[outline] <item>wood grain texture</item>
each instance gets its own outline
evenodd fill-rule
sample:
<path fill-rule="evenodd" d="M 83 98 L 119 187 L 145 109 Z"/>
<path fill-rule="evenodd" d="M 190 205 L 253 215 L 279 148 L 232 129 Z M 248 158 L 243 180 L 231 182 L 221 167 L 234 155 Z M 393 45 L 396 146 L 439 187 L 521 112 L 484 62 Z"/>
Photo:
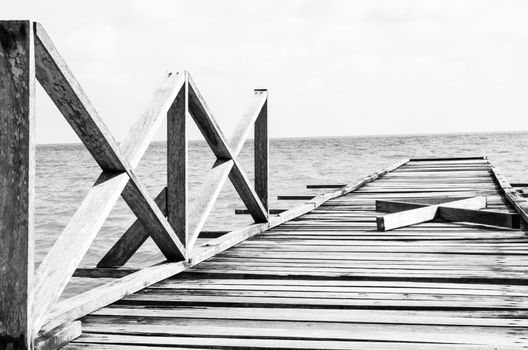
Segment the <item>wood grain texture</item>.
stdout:
<path fill-rule="evenodd" d="M 185 77 L 185 83 L 184 87 L 177 96 L 167 114 L 167 216 L 168 220 L 184 247 L 186 247 L 188 238 L 187 205 L 188 204 L 187 197 L 188 189 L 187 182 L 188 158 L 186 123 L 188 112 L 188 88 L 187 77 Z"/>
<path fill-rule="evenodd" d="M 97 162 L 103 170 L 112 171 L 124 171 L 125 169 L 122 159 L 118 153 L 117 143 L 84 92 L 80 85 L 73 75 L 63 58 L 62 58 L 41 24 L 35 23 L 36 76 L 39 82 Z"/>
<path fill-rule="evenodd" d="M 30 312 L 30 291 L 33 279 L 34 261 L 34 185 L 35 177 L 34 124 L 35 102 L 35 86 L 34 37 L 32 23 L 28 21 L 0 21 L 0 205 L 0 348 L 30 349 L 32 345 L 32 322 Z"/>
<path fill-rule="evenodd" d="M 265 211 L 251 188 L 246 176 L 238 165 L 236 169 L 232 171 L 234 162 L 220 159 L 212 167 L 200 189 L 197 197 L 189 209 L 174 204 L 179 212 L 179 217 L 183 219 L 183 212 L 188 211 L 188 217 L 193 218 L 190 222 L 186 222 L 187 233 L 186 238 L 187 247 L 191 249 L 199 234 L 227 178 L 231 174 L 247 206 L 251 207 L 251 212 L 258 221 L 265 221 Z M 194 100 L 194 118 L 205 138 L 210 138 L 208 142 L 211 145 L 216 145 L 217 150 L 213 150 L 217 156 L 226 153 L 235 159 L 242 148 L 252 126 L 266 100 L 265 94 L 258 94 L 244 115 L 241 122 L 237 126 L 230 141 L 234 151 L 222 147 L 224 139 L 216 123 L 204 103 L 203 99 L 194 86 L 193 96 Z M 100 267 L 122 266 L 126 262 L 148 237 L 146 230 L 142 230 L 142 226 L 136 222 L 115 244 L 98 265 Z M 169 176 L 176 176 L 170 182 L 179 178 L 177 186 L 181 191 L 182 179 L 185 170 L 174 164 L 175 169 L 169 169 Z M 176 127 L 180 135 L 179 141 L 183 141 L 181 134 L 185 132 L 185 125 L 180 125 Z M 162 202 L 167 203 L 165 198 L 160 198 L 161 194 L 157 197 L 156 202 Z M 173 152 L 182 152 L 180 144 L 174 146 L 179 148 Z M 188 83 L 186 83 L 186 90 L 190 97 Z M 201 118 L 210 118 L 211 120 L 201 120 Z M 166 208 L 162 208 L 162 212 L 166 213 Z M 187 96 L 187 104 L 191 100 Z M 188 81 L 193 81 L 186 75 Z M 179 172 L 179 176 L 174 171 Z"/>
<path fill-rule="evenodd" d="M 433 205 L 401 211 L 383 216 L 378 216 L 376 219 L 378 230 L 385 231 L 434 220 L 438 215 L 438 209 L 440 206 L 450 208 L 480 209 L 486 207 L 486 197 L 475 197 L 451 202 L 443 203 L 440 205 Z M 453 218 L 453 212 L 449 210 L 449 216 Z M 404 207 L 408 206 L 406 203 Z"/>
<path fill-rule="evenodd" d="M 513 188 L 509 182 L 496 167 L 490 164 L 490 166 L 494 179 L 499 185 L 507 200 L 515 209 L 519 214 L 524 222 L 524 223 L 528 223 L 528 199 L 526 198 L 520 193 Z"/>
<path fill-rule="evenodd" d="M 255 183 L 255 191 L 262 203 L 266 211 L 269 212 L 268 193 L 268 184 L 269 172 L 268 167 L 269 151 L 268 128 L 268 115 L 267 107 L 268 103 L 266 97 L 266 101 L 262 108 L 258 117 L 255 122 L 254 131 L 254 171 L 255 175 L 254 179 Z M 262 91 L 255 91 L 256 94 L 260 94 L 267 93 L 267 91 Z"/>
<path fill-rule="evenodd" d="M 251 214 L 256 222 L 265 222 L 267 218 L 266 210 L 250 185 L 247 177 L 236 159 L 242 148 L 248 136 L 250 130 L 258 116 L 267 98 L 264 94 L 257 94 L 239 122 L 230 140 L 231 149 L 227 144 L 215 121 L 206 106 L 192 79 L 189 76 L 189 108 L 196 123 L 206 139 L 213 152 L 218 158 L 200 188 L 198 196 L 189 209 L 189 217 L 193 218 L 189 225 L 189 236 L 188 249 L 192 249 L 215 202 L 228 176 Z"/>
<path fill-rule="evenodd" d="M 36 46 L 37 68 L 37 77 L 55 103 L 78 134 L 104 171 L 103 172 L 63 231 L 60 236 L 39 267 L 35 283 L 34 297 L 42 301 L 33 305 L 32 312 L 34 319 L 34 334 L 38 331 L 44 320 L 46 312 L 59 297 L 99 230 L 122 191 L 135 213 L 141 217 L 143 224 L 149 224 L 158 243 L 163 246 L 162 252 L 176 259 L 183 256 L 182 248 L 167 222 L 134 173 L 133 168 L 139 161 L 161 120 L 166 114 L 174 98 L 182 86 L 182 79 L 177 75 L 169 74 L 155 93 L 151 103 L 139 120 L 135 123 L 126 139 L 122 142 L 121 147 L 132 162 L 122 156 L 121 150 L 117 145 L 42 27 L 37 24 L 37 41 Z M 64 255 L 68 257 L 63 261 Z"/>
<path fill-rule="evenodd" d="M 45 334 L 43 334 L 36 338 L 35 343 L 35 350 L 54 350 L 62 348 L 65 345 L 77 338 L 82 334 L 82 327 L 80 321 L 75 321 L 62 325 L 56 328 Z"/>
<path fill-rule="evenodd" d="M 103 173 L 99 178 L 96 184 L 89 191 L 87 195 L 66 226 L 57 240 L 39 266 L 34 283 L 35 287 L 32 294 L 32 299 L 40 301 L 32 304 L 33 331 L 36 335 L 44 321 L 45 315 L 52 305 L 59 297 L 102 226 L 129 179 L 126 173 L 116 174 Z"/>

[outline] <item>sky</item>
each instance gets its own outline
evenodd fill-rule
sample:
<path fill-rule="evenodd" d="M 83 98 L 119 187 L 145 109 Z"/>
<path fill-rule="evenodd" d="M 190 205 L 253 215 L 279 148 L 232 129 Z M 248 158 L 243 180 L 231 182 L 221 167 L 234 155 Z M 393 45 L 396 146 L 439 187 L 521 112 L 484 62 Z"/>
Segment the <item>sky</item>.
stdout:
<path fill-rule="evenodd" d="M 166 72 L 189 71 L 225 134 L 229 135 L 248 106 L 255 88 L 267 88 L 269 92 L 268 108 L 271 137 L 339 136 L 459 132 L 515 131 L 528 129 L 528 1 L 443 0 L 368 1 L 306 0 L 196 0 L 192 1 L 164 0 L 18 1 L 0 0 L 0 14 L 3 19 L 28 19 L 41 22 L 116 139 L 123 139 L 129 128 L 147 105 L 151 95 Z M 79 142 L 77 137 L 39 86 L 37 93 L 37 143 Z M 195 128 L 189 132 L 192 139 L 200 138 L 199 131 Z M 156 136 L 157 141 L 166 139 L 163 127 Z"/>

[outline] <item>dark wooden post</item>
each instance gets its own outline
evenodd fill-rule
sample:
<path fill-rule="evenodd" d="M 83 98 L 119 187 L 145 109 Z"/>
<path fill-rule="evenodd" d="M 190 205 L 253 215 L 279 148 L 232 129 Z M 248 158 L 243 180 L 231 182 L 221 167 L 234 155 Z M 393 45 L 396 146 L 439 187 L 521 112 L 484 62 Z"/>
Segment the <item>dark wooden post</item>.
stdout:
<path fill-rule="evenodd" d="M 167 115 L 167 196 L 166 200 L 167 204 L 167 216 L 170 224 L 182 243 L 186 248 L 188 239 L 187 206 L 187 152 L 186 119 L 188 112 L 188 83 L 187 72 L 184 72 L 185 76 L 185 80 L 184 87 L 180 90 Z"/>
<path fill-rule="evenodd" d="M 34 201 L 34 143 L 33 139 L 34 117 L 34 102 L 35 74 L 33 24 L 28 21 L 0 21 L 0 349 L 32 349 L 32 324 L 30 314 L 30 289 L 34 267 L 33 246 L 34 242 L 33 231 Z"/>
<path fill-rule="evenodd" d="M 255 122 L 254 131 L 254 156 L 255 178 L 255 190 L 267 212 L 269 213 L 268 196 L 268 129 L 267 106 L 267 99 L 258 117 Z M 254 93 L 264 93 L 267 95 L 267 89 L 256 89 Z"/>

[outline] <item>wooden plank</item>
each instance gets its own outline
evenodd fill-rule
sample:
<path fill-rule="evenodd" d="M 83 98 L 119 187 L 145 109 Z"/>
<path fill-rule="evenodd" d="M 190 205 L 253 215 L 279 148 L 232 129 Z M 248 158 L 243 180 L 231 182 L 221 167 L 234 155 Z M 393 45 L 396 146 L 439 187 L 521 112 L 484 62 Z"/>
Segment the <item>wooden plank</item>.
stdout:
<path fill-rule="evenodd" d="M 306 188 L 309 189 L 321 189 L 336 188 L 340 188 L 346 186 L 346 184 L 312 184 L 310 185 L 306 185 Z"/>
<path fill-rule="evenodd" d="M 250 185 L 250 181 L 249 179 L 243 170 L 241 165 L 237 159 L 233 157 L 233 166 L 229 174 L 229 178 L 253 219 L 258 223 L 266 222 L 268 219 L 268 211 L 261 201 L 255 189 Z"/>
<path fill-rule="evenodd" d="M 250 214 L 248 210 L 246 209 L 235 209 L 235 211 L 234 211 L 236 215 L 241 215 Z M 279 214 L 288 210 L 289 209 L 269 209 L 269 214 Z"/>
<path fill-rule="evenodd" d="M 53 330 L 36 338 L 35 343 L 35 350 L 54 350 L 59 349 L 80 336 L 82 333 L 82 327 L 80 321 L 74 321 L 60 326 Z"/>
<path fill-rule="evenodd" d="M 316 196 L 317 195 L 280 195 L 276 197 L 279 200 L 309 200 Z"/>
<path fill-rule="evenodd" d="M 32 349 L 32 322 L 30 314 L 30 292 L 33 280 L 34 260 L 34 195 L 35 173 L 34 127 L 35 101 L 35 71 L 33 23 L 28 21 L 0 21 L 0 188 L 0 344 L 6 348 L 21 349 Z"/>
<path fill-rule="evenodd" d="M 119 300 L 125 296 L 131 294 L 148 286 L 172 276 L 186 269 L 188 265 L 186 262 L 170 262 L 145 268 L 120 279 L 107 283 L 83 293 L 62 301 L 58 302 L 47 316 L 47 321 L 41 331 L 45 333 L 63 324 L 70 322 L 98 309 Z"/>
<path fill-rule="evenodd" d="M 223 337 L 235 339 L 251 339 L 306 340 L 337 340 L 346 341 L 357 340 L 410 342 L 436 344 L 486 344 L 498 346 L 517 346 L 522 340 L 522 335 L 509 334 L 503 330 L 478 329 L 467 329 L 463 327 L 447 329 L 433 326 L 426 327 L 420 326 L 386 325 L 382 331 L 374 325 L 364 325 L 358 324 L 353 327 L 345 325 L 339 328 L 321 324 L 312 324 L 302 328 L 290 324 L 290 329 L 286 328 L 284 323 L 274 326 L 262 324 L 242 325 L 234 321 L 232 326 L 222 325 L 196 327 L 195 325 L 179 325 L 175 327 L 168 323 L 141 325 L 123 322 L 117 323 L 108 322 L 100 325 L 87 322 L 86 327 L 93 333 L 113 334 L 117 336 L 128 333 L 146 336 L 154 334 L 162 335 L 168 338 L 183 336 L 194 337 Z M 319 326 L 318 330 L 311 329 Z"/>
<path fill-rule="evenodd" d="M 233 166 L 233 160 L 222 160 L 218 159 L 208 173 L 206 178 L 200 187 L 199 192 L 196 198 L 192 203 L 188 211 L 191 221 L 189 224 L 189 237 L 187 243 L 187 250 L 192 249 L 209 215 L 213 208 L 215 202 L 218 197 L 223 186 L 229 175 Z"/>
<path fill-rule="evenodd" d="M 262 107 L 259 115 L 255 121 L 254 128 L 254 171 L 255 191 L 267 213 L 269 213 L 268 194 L 268 162 L 269 154 L 268 127 L 267 104 L 267 90 L 255 90 L 255 94 L 266 94 L 266 101 Z"/>
<path fill-rule="evenodd" d="M 142 345 L 149 345 L 157 347 L 173 348 L 179 346 L 186 346 L 194 348 L 203 347 L 207 349 L 215 348 L 234 349 L 238 348 L 261 349 L 295 349 L 328 350 L 356 350 L 365 348 L 383 350 L 389 349 L 426 350 L 439 349 L 437 350 L 451 349 L 456 348 L 453 344 L 396 342 L 353 341 L 321 340 L 304 340 L 257 338 L 250 338 L 244 337 L 236 338 L 216 337 L 210 336 L 206 337 L 158 336 L 151 336 L 147 337 L 139 335 L 130 335 L 128 334 L 118 335 L 97 334 L 85 334 L 76 341 L 76 344 L 84 343 L 95 344 L 125 344 L 132 349 L 137 349 L 133 346 Z M 473 349 L 486 350 L 497 349 L 496 345 L 489 346 L 470 344 L 456 344 L 457 349 Z M 516 347 L 501 346 L 501 349 L 515 349 Z"/>
<path fill-rule="evenodd" d="M 187 196 L 188 190 L 187 186 L 188 148 L 187 141 L 186 120 L 188 113 L 188 86 L 187 79 L 185 76 L 185 83 L 173 103 L 167 114 L 167 188 L 166 213 L 168 220 L 184 247 L 186 247 L 188 238 L 187 205 Z"/>
<path fill-rule="evenodd" d="M 124 171 L 125 167 L 122 159 L 118 153 L 119 149 L 116 142 L 99 115 L 89 100 L 79 84 L 40 23 L 35 23 L 35 34 L 36 76 L 39 82 L 97 162 L 104 171 Z"/>
<path fill-rule="evenodd" d="M 413 162 L 427 162 L 432 161 L 436 162 L 441 161 L 450 161 L 448 162 L 463 160 L 485 160 L 488 158 L 481 156 L 476 157 L 474 156 L 470 156 L 466 157 L 439 157 L 419 158 L 411 158 L 410 161 Z"/>
<path fill-rule="evenodd" d="M 393 213 L 419 208 L 426 207 L 430 204 L 413 203 L 409 202 L 395 201 L 379 200 L 375 200 L 375 210 L 377 211 Z"/>
<path fill-rule="evenodd" d="M 495 212 L 456 208 L 452 208 L 440 206 L 439 209 L 439 215 L 441 219 L 448 221 L 468 222 L 480 224 L 497 226 L 511 228 L 520 228 L 520 216 L 517 214 Z"/>
<path fill-rule="evenodd" d="M 506 178 L 502 175 L 498 169 L 490 164 L 491 170 L 494 178 L 501 188 L 508 202 L 512 205 L 522 218 L 525 223 L 528 223 L 528 200 L 520 193 L 514 189 Z"/>
<path fill-rule="evenodd" d="M 378 230 L 385 231 L 433 220 L 437 215 L 439 205 L 432 205 L 430 206 L 413 209 L 378 217 L 376 218 Z M 486 197 L 475 197 L 452 202 L 443 203 L 442 206 L 454 208 L 467 208 L 480 209 L 486 207 Z"/>
<path fill-rule="evenodd" d="M 93 313 L 94 316 L 113 316 L 180 319 L 185 320 L 193 318 L 227 320 L 250 320 L 269 321 L 312 322 L 347 323 L 375 323 L 381 327 L 386 324 L 431 325 L 501 327 L 508 328 L 513 326 L 524 328 L 528 327 L 528 320 L 522 319 L 509 319 L 486 317 L 486 312 L 476 313 L 461 312 L 417 311 L 395 310 L 357 310 L 327 309 L 322 312 L 316 309 L 290 308 L 242 308 L 232 307 L 228 308 L 204 307 L 154 308 L 142 307 L 136 308 L 128 306 L 116 307 L 104 308 Z"/>

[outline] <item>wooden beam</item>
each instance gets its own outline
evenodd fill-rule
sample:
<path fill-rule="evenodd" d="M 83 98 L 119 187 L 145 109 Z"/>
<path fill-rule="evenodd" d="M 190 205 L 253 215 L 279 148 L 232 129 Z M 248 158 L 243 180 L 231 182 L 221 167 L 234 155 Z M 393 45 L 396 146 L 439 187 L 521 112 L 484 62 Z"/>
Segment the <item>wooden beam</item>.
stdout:
<path fill-rule="evenodd" d="M 35 343 L 35 350 L 54 350 L 59 349 L 80 336 L 82 334 L 82 330 L 81 321 L 73 321 L 60 326 L 52 330 L 45 334 L 40 335 L 36 338 Z"/>
<path fill-rule="evenodd" d="M 495 180 L 499 185 L 505 196 L 507 200 L 514 208 L 519 214 L 525 223 L 528 223 L 528 200 L 520 193 L 514 189 L 506 178 L 497 168 L 493 166 L 488 162 Z"/>
<path fill-rule="evenodd" d="M 510 183 L 510 186 L 513 187 L 528 187 L 528 183 Z"/>
<path fill-rule="evenodd" d="M 266 100 L 254 124 L 254 173 L 255 191 L 259 198 L 267 214 L 269 214 L 268 191 L 268 184 L 269 172 L 268 168 L 269 150 L 268 127 L 267 104 L 267 90 L 255 90 L 255 94 L 266 94 Z"/>
<path fill-rule="evenodd" d="M 124 171 L 125 167 L 117 152 L 118 148 L 116 143 L 111 134 L 68 67 L 66 63 L 60 55 L 41 24 L 35 23 L 35 29 L 36 75 L 39 82 L 97 162 L 103 170 L 112 171 Z"/>
<path fill-rule="evenodd" d="M 30 311 L 30 290 L 33 278 L 34 262 L 34 193 L 35 171 L 34 133 L 35 89 L 34 33 L 32 23 L 28 21 L 0 21 L 0 195 L 0 346 L 7 349 L 33 349 L 32 321 Z"/>
<path fill-rule="evenodd" d="M 222 159 L 232 159 L 231 152 L 225 138 L 212 114 L 206 104 L 205 101 L 197 88 L 190 74 L 187 76 L 188 80 L 188 107 L 190 113 L 209 146 L 217 158 Z"/>
<path fill-rule="evenodd" d="M 196 198 L 192 203 L 189 209 L 189 215 L 192 220 L 189 225 L 189 238 L 187 242 L 187 249 L 191 250 L 195 243 L 198 237 L 200 232 L 205 224 L 206 220 L 213 208 L 215 202 L 225 182 L 226 181 L 233 166 L 233 160 L 217 160 L 208 174 L 204 182 L 200 187 L 199 193 Z"/>
<path fill-rule="evenodd" d="M 214 153 L 218 158 L 200 189 L 199 194 L 189 210 L 189 216 L 194 219 L 189 225 L 189 233 L 188 250 L 192 248 L 216 200 L 225 181 L 229 177 L 244 203 L 256 221 L 265 221 L 267 217 L 264 207 L 249 184 L 247 177 L 236 159 L 242 148 L 251 128 L 259 114 L 261 109 L 265 102 L 265 97 L 261 94 L 256 95 L 234 132 L 230 142 L 232 149 L 226 145 L 225 140 L 192 80 L 189 75 L 189 109 L 195 121 Z"/>
<path fill-rule="evenodd" d="M 246 215 L 251 213 L 246 209 L 243 209 L 239 208 L 234 210 L 235 215 Z M 287 209 L 269 209 L 269 214 L 279 214 L 283 212 L 289 210 Z"/>
<path fill-rule="evenodd" d="M 188 156 L 187 133 L 186 121 L 188 113 L 188 91 L 187 72 L 185 72 L 185 83 L 184 87 L 177 96 L 167 115 L 167 208 L 166 212 L 168 220 L 184 247 L 187 247 L 188 235 L 187 208 L 187 194 L 188 190 L 187 181 Z"/>
<path fill-rule="evenodd" d="M 251 187 L 249 179 L 243 170 L 237 159 L 233 159 L 233 166 L 230 172 L 229 177 L 236 190 L 252 217 L 257 223 L 266 222 L 268 217 L 268 210 L 264 206 L 255 190 Z"/>
<path fill-rule="evenodd" d="M 486 207 L 486 197 L 476 197 L 445 203 L 438 205 L 432 205 L 408 210 L 382 216 L 376 217 L 377 227 L 379 231 L 387 231 L 402 227 L 408 226 L 433 220 L 437 216 L 438 206 L 452 208 L 479 209 Z"/>
<path fill-rule="evenodd" d="M 317 195 L 280 195 L 276 197 L 279 200 L 307 200 L 311 199 Z"/>
<path fill-rule="evenodd" d="M 426 158 L 411 158 L 410 161 L 448 161 L 467 160 L 484 160 L 488 159 L 484 156 L 479 156 L 473 157 L 475 156 L 471 156 L 469 157 L 432 157 Z"/>
<path fill-rule="evenodd" d="M 429 204 L 413 203 L 408 202 L 396 201 L 376 200 L 375 203 L 376 211 L 386 212 L 391 213 L 395 213 L 408 210 L 429 206 Z"/>
<path fill-rule="evenodd" d="M 345 184 L 315 184 L 311 185 L 306 185 L 306 188 L 309 189 L 319 189 L 336 188 L 341 188 L 347 185 Z"/>
<path fill-rule="evenodd" d="M 387 231 L 403 227 L 425 222 L 433 220 L 437 215 L 438 205 L 432 205 L 403 211 L 391 214 L 376 217 L 377 227 L 378 231 Z"/>
<path fill-rule="evenodd" d="M 146 151 L 157 131 L 166 117 L 173 104 L 174 101 L 184 88 L 185 80 L 185 72 L 175 72 L 177 73 L 168 72 L 164 77 L 152 95 L 149 103 L 143 112 L 131 128 L 127 136 L 119 145 L 122 152 L 123 156 L 127 161 L 130 168 L 135 169 Z"/>
<path fill-rule="evenodd" d="M 510 228 L 520 228 L 520 216 L 517 214 L 488 211 L 472 210 L 470 209 L 454 208 L 439 206 L 439 218 L 440 218 L 446 221 L 459 222 L 464 222 Z"/>
<path fill-rule="evenodd" d="M 513 228 L 520 228 L 520 218 L 518 214 L 467 209 L 452 207 L 445 207 L 439 204 L 436 218 L 453 222 L 467 222 L 477 224 L 491 225 L 500 227 Z M 428 204 L 410 202 L 392 201 L 376 200 L 376 210 L 384 212 L 394 213 L 428 206 Z"/>

